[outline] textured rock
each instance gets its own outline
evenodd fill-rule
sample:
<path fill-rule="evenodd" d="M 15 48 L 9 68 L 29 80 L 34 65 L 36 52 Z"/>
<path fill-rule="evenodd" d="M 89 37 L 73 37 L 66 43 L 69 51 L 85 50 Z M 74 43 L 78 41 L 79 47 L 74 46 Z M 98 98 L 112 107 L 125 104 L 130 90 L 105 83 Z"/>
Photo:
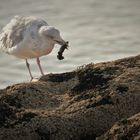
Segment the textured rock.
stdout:
<path fill-rule="evenodd" d="M 115 124 L 107 133 L 102 136 L 96 139 L 99 140 L 140 140 L 140 113 L 137 114 L 133 116 L 128 119 L 124 119 L 116 123 Z"/>
<path fill-rule="evenodd" d="M 39 82 L 23 83 L 14 85 L 0 90 L 0 140 L 26 140 L 24 139 L 33 140 L 95 140 L 98 136 L 98 139 L 107 137 L 111 130 L 111 133 L 113 136 L 110 137 L 115 139 L 116 132 L 112 132 L 112 127 L 115 122 L 126 119 L 140 112 L 140 54 L 139 56 L 122 59 L 116 61 L 103 63 L 85 65 L 80 67 L 76 70 L 71 72 L 59 74 L 50 74 L 40 78 Z M 128 131 L 123 131 L 125 136 L 128 134 L 129 135 Z M 119 127 L 123 127 L 120 124 Z"/>

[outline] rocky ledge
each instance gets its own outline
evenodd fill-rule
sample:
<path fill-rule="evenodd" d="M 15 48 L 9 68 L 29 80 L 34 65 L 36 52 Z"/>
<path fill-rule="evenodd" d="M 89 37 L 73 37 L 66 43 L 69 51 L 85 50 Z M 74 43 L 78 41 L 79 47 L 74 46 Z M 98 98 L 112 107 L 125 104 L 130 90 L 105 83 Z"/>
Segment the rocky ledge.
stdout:
<path fill-rule="evenodd" d="M 140 68 L 140 55 L 134 57 L 126 58 L 110 62 L 84 65 L 71 72 L 59 74 L 49 74 L 42 77 L 38 82 L 24 83 L 17 84 L 0 90 L 0 140 L 125 140 L 136 140 L 140 139 Z"/>

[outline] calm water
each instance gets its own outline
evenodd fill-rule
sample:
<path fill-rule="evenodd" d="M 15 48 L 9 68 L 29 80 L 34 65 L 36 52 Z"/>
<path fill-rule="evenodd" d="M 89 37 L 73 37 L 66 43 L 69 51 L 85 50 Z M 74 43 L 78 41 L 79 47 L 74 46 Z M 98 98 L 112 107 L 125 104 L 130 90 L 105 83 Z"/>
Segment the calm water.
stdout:
<path fill-rule="evenodd" d="M 140 53 L 140 0 L 75 0 L 10 0 L 0 0 L 0 29 L 15 15 L 33 15 L 45 19 L 49 24 L 57 27 L 60 31 L 65 40 L 69 40 L 70 44 L 70 49 L 65 54 L 65 60 L 60 62 L 56 57 L 59 46 L 56 46 L 52 53 L 48 56 L 42 57 L 41 60 L 43 68 L 46 73 L 50 73 L 70 71 L 74 69 L 82 64 L 93 62 L 99 62 L 117 59 L 138 54 Z M 2 88 L 15 83 L 20 82 L 29 81 L 29 76 L 24 61 L 8 55 L 0 53 L 0 88 Z M 31 60 L 30 62 L 33 74 L 37 76 L 41 75 L 36 64 L 35 60 Z"/>

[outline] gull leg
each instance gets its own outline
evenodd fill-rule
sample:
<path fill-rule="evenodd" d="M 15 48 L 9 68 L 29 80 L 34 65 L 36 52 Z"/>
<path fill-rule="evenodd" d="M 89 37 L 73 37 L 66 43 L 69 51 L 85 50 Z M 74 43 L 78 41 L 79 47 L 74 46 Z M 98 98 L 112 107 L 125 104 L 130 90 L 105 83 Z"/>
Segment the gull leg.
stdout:
<path fill-rule="evenodd" d="M 30 65 L 27 60 L 26 58 L 26 65 L 28 69 L 30 76 L 31 80 L 30 81 L 34 80 L 33 79 L 33 77 L 30 69 Z"/>
<path fill-rule="evenodd" d="M 39 67 L 40 71 L 43 77 L 44 75 L 40 62 L 40 59 L 39 58 L 35 59 L 37 60 L 37 63 Z"/>

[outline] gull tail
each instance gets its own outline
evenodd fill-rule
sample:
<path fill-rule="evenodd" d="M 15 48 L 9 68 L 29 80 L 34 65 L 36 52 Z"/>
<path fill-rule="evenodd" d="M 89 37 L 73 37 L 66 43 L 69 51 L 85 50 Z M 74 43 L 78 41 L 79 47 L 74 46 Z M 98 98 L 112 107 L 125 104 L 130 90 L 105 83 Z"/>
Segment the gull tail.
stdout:
<path fill-rule="evenodd" d="M 2 32 L 0 35 L 0 52 L 6 52 L 7 48 L 6 50 L 6 44 L 7 36 Z"/>

